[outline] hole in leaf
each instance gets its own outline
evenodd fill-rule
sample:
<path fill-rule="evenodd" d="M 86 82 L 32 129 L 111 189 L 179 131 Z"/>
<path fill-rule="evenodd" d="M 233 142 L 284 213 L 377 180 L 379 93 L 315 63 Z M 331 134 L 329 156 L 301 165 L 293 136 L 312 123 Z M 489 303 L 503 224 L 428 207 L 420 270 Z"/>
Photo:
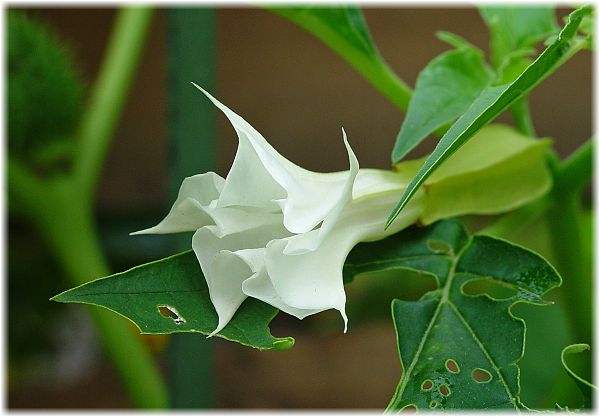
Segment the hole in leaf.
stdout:
<path fill-rule="evenodd" d="M 421 390 L 424 391 L 430 391 L 433 387 L 433 381 L 429 379 L 427 379 L 423 381 L 421 385 Z"/>
<path fill-rule="evenodd" d="M 457 374 L 460 372 L 460 369 L 456 361 L 452 359 L 447 359 L 445 363 L 445 366 L 448 371 L 452 373 Z"/>
<path fill-rule="evenodd" d="M 446 242 L 441 240 L 437 240 L 431 239 L 432 240 L 427 240 L 427 246 L 430 251 L 437 254 L 442 254 L 453 255 L 453 251 L 451 246 Z"/>
<path fill-rule="evenodd" d="M 170 318 L 178 325 L 185 322 L 187 321 L 181 316 L 179 314 L 176 308 L 166 305 L 159 305 L 158 310 L 162 317 Z"/>
<path fill-rule="evenodd" d="M 485 294 L 496 300 L 508 299 L 516 295 L 517 291 L 513 288 L 499 281 L 488 279 L 476 279 L 467 282 L 462 287 L 462 291 L 464 294 L 473 296 Z"/>
<path fill-rule="evenodd" d="M 449 387 L 445 384 L 441 384 L 438 388 L 438 392 L 445 397 L 448 397 L 451 393 L 451 391 Z"/>
<path fill-rule="evenodd" d="M 432 409 L 436 408 L 438 405 L 439 404 L 435 401 L 431 401 L 429 405 L 429 408 Z"/>
<path fill-rule="evenodd" d="M 405 413 L 416 413 L 418 410 L 417 406 L 414 404 L 409 404 L 400 410 L 400 412 Z"/>
<path fill-rule="evenodd" d="M 471 375 L 474 381 L 478 383 L 487 383 L 491 381 L 492 377 L 491 373 L 484 369 L 480 368 L 474 368 Z"/>

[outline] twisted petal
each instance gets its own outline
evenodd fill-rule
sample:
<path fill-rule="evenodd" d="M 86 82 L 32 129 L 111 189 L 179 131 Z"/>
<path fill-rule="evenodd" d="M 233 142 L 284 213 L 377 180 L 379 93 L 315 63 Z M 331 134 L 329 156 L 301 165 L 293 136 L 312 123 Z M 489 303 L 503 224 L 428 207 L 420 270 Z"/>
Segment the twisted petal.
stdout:
<path fill-rule="evenodd" d="M 200 87 L 194 84 L 200 90 L 227 116 L 237 133 L 239 140 L 238 150 L 217 205 L 219 207 L 246 206 L 272 209 L 274 204 L 279 206 L 284 215 L 283 223 L 291 233 L 306 233 L 323 221 L 325 226 L 323 234 L 328 232 L 345 206 L 352 197 L 352 187 L 359 168 L 358 161 L 347 141 L 346 132 L 342 133 L 348 154 L 350 167 L 349 171 L 326 174 L 312 172 L 295 165 L 282 156 L 266 141 L 264 137 L 242 118 L 224 105 Z"/>
<path fill-rule="evenodd" d="M 402 213 L 402 217 L 391 229 L 383 230 L 387 213 L 394 205 L 398 198 L 398 191 L 382 192 L 375 196 L 352 202 L 342 214 L 335 228 L 320 244 L 317 249 L 299 254 L 286 254 L 285 249 L 289 242 L 298 239 L 306 239 L 310 235 L 317 239 L 318 230 L 269 242 L 266 249 L 265 265 L 270 286 L 264 276 L 255 276 L 244 282 L 243 287 L 245 294 L 262 300 L 277 307 L 286 312 L 300 318 L 310 314 L 333 308 L 341 313 L 346 329 L 347 319 L 345 312 L 345 294 L 343 286 L 342 267 L 349 252 L 357 242 L 380 239 L 410 225 L 417 220 L 424 207 L 424 193 L 420 191 Z"/>
<path fill-rule="evenodd" d="M 209 208 L 210 203 L 218 198 L 225 182 L 223 178 L 212 172 L 210 172 L 185 178 L 180 188 L 177 199 L 166 217 L 156 226 L 143 230 L 131 233 L 132 235 L 143 234 L 162 234 L 194 231 L 203 226 L 213 224 L 213 220 Z"/>
<path fill-rule="evenodd" d="M 271 223 L 262 224 L 255 221 L 253 226 L 233 234 L 223 234 L 221 229 L 217 226 L 205 226 L 196 231 L 192 239 L 192 247 L 198 259 L 207 283 L 211 300 L 219 317 L 219 324 L 211 335 L 221 330 L 229 321 L 246 297 L 242 290 L 242 282 L 254 274 L 246 259 L 238 256 L 237 251 L 257 249 L 264 251 L 264 248 L 271 239 L 289 236 L 289 232 L 281 225 L 281 214 L 278 219 L 273 218 Z"/>

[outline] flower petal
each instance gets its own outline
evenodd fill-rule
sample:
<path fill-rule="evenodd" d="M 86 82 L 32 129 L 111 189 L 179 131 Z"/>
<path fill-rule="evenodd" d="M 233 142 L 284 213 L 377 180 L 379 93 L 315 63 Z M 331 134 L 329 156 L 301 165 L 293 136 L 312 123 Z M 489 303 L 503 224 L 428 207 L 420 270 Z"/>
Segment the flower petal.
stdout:
<path fill-rule="evenodd" d="M 192 247 L 198 259 L 207 283 L 211 300 L 219 317 L 219 322 L 218 326 L 211 335 L 221 330 L 229 321 L 246 296 L 242 290 L 242 282 L 254 273 L 246 260 L 232 252 L 257 248 L 264 251 L 266 244 L 272 239 L 290 235 L 280 221 L 268 224 L 262 224 L 237 233 L 223 234 L 218 226 L 205 226 L 196 231 L 192 239 Z"/>
<path fill-rule="evenodd" d="M 392 229 L 384 230 L 386 215 L 398 200 L 399 191 L 381 193 L 369 198 L 353 202 L 344 211 L 335 227 L 320 244 L 317 249 L 300 254 L 286 254 L 285 249 L 289 241 L 297 239 L 307 239 L 306 235 L 318 236 L 318 230 L 269 242 L 265 260 L 267 272 L 273 288 L 284 304 L 293 308 L 287 310 L 282 306 L 283 311 L 294 314 L 294 309 L 321 311 L 332 308 L 339 310 L 346 323 L 345 306 L 345 296 L 342 273 L 343 264 L 349 252 L 358 242 L 368 240 L 377 240 L 403 229 L 416 221 L 423 210 L 425 197 L 424 192 L 419 192 L 405 209 Z M 273 296 L 263 283 L 263 293 L 258 292 L 255 287 L 251 294 L 247 289 L 245 293 L 266 302 L 273 301 Z"/>
<path fill-rule="evenodd" d="M 334 224 L 344 206 L 351 198 L 353 182 L 359 169 L 358 161 L 347 141 L 345 131 L 343 136 L 349 159 L 350 171 L 323 174 L 311 172 L 292 163 L 277 152 L 266 140 L 263 136 L 241 117 L 232 111 L 203 89 L 195 84 L 193 85 L 201 91 L 227 116 L 237 133 L 239 140 L 238 150 L 218 203 L 218 207 L 237 206 L 272 207 L 274 203 L 279 204 L 284 215 L 284 224 L 288 230 L 294 233 L 306 233 L 329 217 L 328 223 Z M 326 226 L 323 233 L 326 234 L 330 226 Z"/>
<path fill-rule="evenodd" d="M 242 283 L 242 291 L 248 296 L 259 299 L 279 309 L 300 319 L 302 319 L 308 316 L 323 311 L 320 309 L 301 309 L 290 306 L 284 302 L 274 288 L 265 268 L 263 268 Z"/>
<path fill-rule="evenodd" d="M 194 231 L 203 226 L 215 223 L 214 222 L 207 208 L 212 201 L 217 199 L 224 185 L 225 180 L 214 172 L 210 172 L 185 178 L 180 188 L 177 199 L 166 217 L 157 225 L 153 227 L 139 231 L 131 233 L 131 235 L 145 234 L 162 234 Z"/>

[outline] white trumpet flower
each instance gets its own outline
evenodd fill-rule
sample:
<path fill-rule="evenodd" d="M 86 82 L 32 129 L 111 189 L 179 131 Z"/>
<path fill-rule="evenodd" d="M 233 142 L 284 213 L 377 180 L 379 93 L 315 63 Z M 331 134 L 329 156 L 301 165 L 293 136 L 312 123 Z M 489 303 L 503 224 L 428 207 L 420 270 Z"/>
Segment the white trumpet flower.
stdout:
<path fill-rule="evenodd" d="M 342 270 L 347 253 L 359 242 L 379 239 L 403 229 L 416 221 L 424 209 L 424 194 L 419 191 L 389 229 L 384 231 L 385 219 L 407 186 L 409 178 L 392 172 L 369 169 L 361 169 L 342 128 L 343 142 L 348 153 L 349 171 L 329 173 L 316 173 L 303 169 L 283 157 L 248 123 L 201 88 L 194 84 L 227 116 L 239 137 L 239 146 L 231 169 L 225 180 L 213 172 L 185 178 L 181 186 L 178 197 L 169 213 L 158 225 L 133 234 L 157 234 L 193 231 L 192 246 L 202 268 L 219 321 L 211 336 L 225 327 L 247 296 L 259 299 L 301 319 L 324 310 L 335 309 L 339 311 L 347 328 Z"/>

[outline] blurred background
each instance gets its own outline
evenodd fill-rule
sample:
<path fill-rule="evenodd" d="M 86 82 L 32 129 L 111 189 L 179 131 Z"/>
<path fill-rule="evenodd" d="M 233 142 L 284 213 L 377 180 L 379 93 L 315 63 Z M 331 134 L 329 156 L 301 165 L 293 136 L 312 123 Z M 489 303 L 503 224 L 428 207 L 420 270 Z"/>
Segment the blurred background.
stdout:
<path fill-rule="evenodd" d="M 263 9 L 220 8 L 155 10 L 135 77 L 102 169 L 95 201 L 95 210 L 102 247 L 114 273 L 188 248 L 190 236 L 131 238 L 128 233 L 153 225 L 167 213 L 182 177 L 211 169 L 225 177 L 238 145 L 232 126 L 188 82 L 195 81 L 255 126 L 283 156 L 312 171 L 331 171 L 347 169 L 347 157 L 340 137 L 343 125 L 362 167 L 389 168 L 391 150 L 404 115 L 326 45 L 286 20 Z M 275 336 L 295 336 L 296 346 L 286 352 L 260 352 L 216 338 L 207 341 L 201 336 L 178 339 L 166 336 L 139 336 L 151 349 L 172 389 L 193 399 L 180 399 L 180 407 L 265 408 L 384 408 L 395 389 L 400 373 L 394 330 L 389 315 L 390 287 L 394 293 L 402 291 L 401 280 L 382 277 L 375 286 L 372 280 L 359 280 L 348 287 L 349 334 L 344 334 L 338 315 L 328 312 L 300 321 L 280 313 L 271 327 Z M 7 404 L 9 408 L 127 408 L 132 406 L 112 365 L 105 356 L 84 306 L 51 303 L 48 298 L 73 286 L 30 224 L 9 206 L 8 229 L 8 319 Z M 421 68 L 449 47 L 434 36 L 437 29 L 457 33 L 488 53 L 488 32 L 475 8 L 364 8 L 371 34 L 384 59 L 412 87 Z M 581 52 L 534 90 L 529 101 L 538 135 L 554 137 L 557 153 L 565 157 L 592 135 L 592 54 Z M 82 90 L 70 93 L 73 100 L 56 103 L 30 102 L 25 105 L 43 113 L 50 106 L 72 105 L 75 113 L 81 109 L 100 67 L 116 12 L 113 8 L 8 8 L 42 25 L 68 53 L 72 71 Z M 413 281 L 406 297 L 415 299 L 434 285 L 407 274 L 406 281 Z M 525 399 L 548 405 L 549 387 L 538 387 L 523 393 Z M 542 338 L 556 335 L 548 319 L 527 331 Z M 555 369 L 530 369 L 524 364 L 523 381 L 563 371 Z M 436 142 L 430 140 L 410 154 L 417 157 L 430 151 Z M 182 378 L 181 353 L 190 354 L 186 367 L 197 370 Z M 567 334 L 560 335 L 555 351 L 571 342 Z M 538 362 L 544 346 L 525 352 Z M 567 11 L 558 10 L 559 23 Z M 16 151 L 9 136 L 10 153 Z"/>

